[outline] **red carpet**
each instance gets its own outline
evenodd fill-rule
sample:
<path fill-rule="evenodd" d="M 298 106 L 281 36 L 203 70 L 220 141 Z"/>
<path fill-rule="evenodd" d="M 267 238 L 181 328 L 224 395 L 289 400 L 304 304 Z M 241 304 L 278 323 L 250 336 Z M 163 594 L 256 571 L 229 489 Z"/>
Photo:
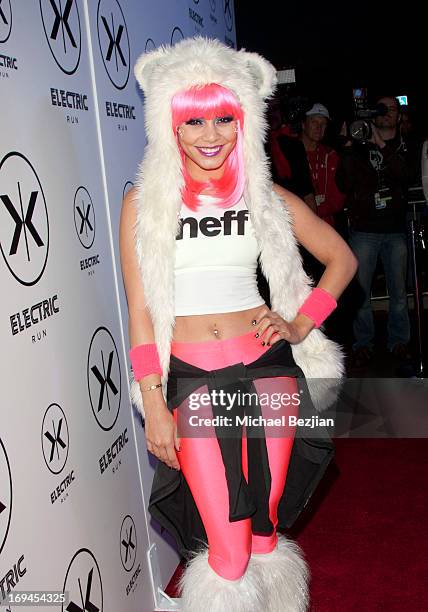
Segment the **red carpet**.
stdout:
<path fill-rule="evenodd" d="M 312 573 L 311 588 L 311 612 L 428 612 L 428 534 L 427 521 L 428 445 L 425 439 L 342 440 L 336 440 L 336 458 L 305 514 L 289 535 L 298 541 L 304 551 Z M 175 595 L 174 585 L 181 568 L 178 569 L 167 590 L 170 595 Z"/>

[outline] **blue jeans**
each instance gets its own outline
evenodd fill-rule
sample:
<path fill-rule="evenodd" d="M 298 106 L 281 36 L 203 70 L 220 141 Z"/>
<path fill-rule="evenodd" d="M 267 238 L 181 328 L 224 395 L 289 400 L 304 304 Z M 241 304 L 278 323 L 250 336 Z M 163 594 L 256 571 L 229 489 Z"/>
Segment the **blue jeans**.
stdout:
<path fill-rule="evenodd" d="M 370 302 L 373 277 L 379 253 L 383 264 L 389 297 L 389 306 L 387 332 L 388 336 L 387 346 L 390 350 L 397 344 L 410 342 L 410 327 L 408 311 L 406 283 L 407 261 L 407 248 L 406 235 L 402 233 L 374 233 L 351 230 L 349 240 L 350 246 L 359 262 L 359 266 L 356 277 L 363 291 L 364 301 L 353 322 L 353 329 L 355 340 L 352 348 L 356 349 L 365 346 L 372 346 L 375 333 L 373 315 Z"/>

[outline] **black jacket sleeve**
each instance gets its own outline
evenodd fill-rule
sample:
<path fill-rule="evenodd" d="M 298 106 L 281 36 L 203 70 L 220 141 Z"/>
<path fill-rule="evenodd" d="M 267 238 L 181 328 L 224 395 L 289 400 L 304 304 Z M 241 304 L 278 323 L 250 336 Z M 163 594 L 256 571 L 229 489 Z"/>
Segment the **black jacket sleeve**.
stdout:
<path fill-rule="evenodd" d="M 314 192 L 310 174 L 309 166 L 303 144 L 296 138 L 283 135 L 278 138 L 278 144 L 290 167 L 291 173 L 291 178 L 286 181 L 281 181 L 281 185 L 302 198 Z"/>
<path fill-rule="evenodd" d="M 355 152 L 353 146 L 342 149 L 339 154 L 339 162 L 336 170 L 335 181 L 338 188 L 341 192 L 348 195 L 354 190 L 355 186 L 356 173 L 354 168 L 356 159 L 355 158 Z"/>
<path fill-rule="evenodd" d="M 386 177 L 395 181 L 401 181 L 405 184 L 410 185 L 414 183 L 418 178 L 420 167 L 420 148 L 414 143 L 405 143 L 405 141 L 400 139 L 396 139 L 386 142 L 385 147 L 381 150 L 384 160 L 383 164 Z"/>

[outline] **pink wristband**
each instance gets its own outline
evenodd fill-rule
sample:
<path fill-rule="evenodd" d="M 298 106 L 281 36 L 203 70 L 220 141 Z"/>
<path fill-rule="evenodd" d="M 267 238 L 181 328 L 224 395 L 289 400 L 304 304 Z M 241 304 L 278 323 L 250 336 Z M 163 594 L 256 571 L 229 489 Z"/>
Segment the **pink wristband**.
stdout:
<path fill-rule="evenodd" d="M 315 323 L 315 327 L 318 328 L 337 306 L 337 302 L 330 293 L 323 289 L 316 286 L 311 292 L 297 312 L 307 316 Z"/>
<path fill-rule="evenodd" d="M 145 344 L 136 346 L 130 350 L 130 356 L 135 382 L 146 376 L 154 373 L 162 375 L 162 369 L 160 363 L 157 347 L 155 343 Z"/>

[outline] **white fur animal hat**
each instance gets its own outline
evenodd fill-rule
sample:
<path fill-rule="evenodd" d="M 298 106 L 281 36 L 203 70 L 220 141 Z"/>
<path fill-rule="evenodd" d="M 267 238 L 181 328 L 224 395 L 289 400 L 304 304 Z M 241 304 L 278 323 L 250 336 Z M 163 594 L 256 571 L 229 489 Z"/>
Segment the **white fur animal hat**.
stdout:
<path fill-rule="evenodd" d="M 146 96 L 146 106 L 155 100 L 157 104 L 164 100 L 170 105 L 172 96 L 179 90 L 184 90 L 194 85 L 202 85 L 212 83 L 220 84 L 234 92 L 245 111 L 253 110 L 252 104 L 260 105 L 260 101 L 272 95 L 277 81 L 275 68 L 266 60 L 256 53 L 251 53 L 244 50 L 237 51 L 226 46 L 215 39 L 196 37 L 191 39 L 185 39 L 173 46 L 162 46 L 151 52 L 141 55 L 134 68 L 135 76 Z"/>
<path fill-rule="evenodd" d="M 175 319 L 174 296 L 174 268 L 176 237 L 179 227 L 179 214 L 182 203 L 181 190 L 183 186 L 182 161 L 172 125 L 171 101 L 174 94 L 193 86 L 216 83 L 231 90 L 236 96 L 244 112 L 243 149 L 246 182 L 244 195 L 260 247 L 260 264 L 270 286 L 272 308 L 287 320 L 292 320 L 311 289 L 310 281 L 303 269 L 297 244 L 293 233 L 291 216 L 283 201 L 272 190 L 272 181 L 263 144 L 267 126 L 265 116 L 265 99 L 272 95 L 276 84 L 276 73 L 274 67 L 259 55 L 229 48 L 218 41 L 199 37 L 184 40 L 172 47 L 165 46 L 141 56 L 135 65 L 135 75 L 145 94 L 145 118 L 148 141 L 137 179 L 136 197 L 137 219 L 135 227 L 136 248 L 147 307 L 153 321 L 154 333 L 163 371 L 164 391 L 168 376 L 171 342 Z M 342 376 L 343 360 L 339 347 L 324 336 L 321 330 L 315 329 L 299 345 L 293 345 L 293 355 L 307 377 L 319 380 L 314 398 L 319 408 L 326 406 L 325 395 L 329 388 L 328 380 Z M 132 383 L 132 400 L 142 411 L 142 398 L 138 383 Z"/>
<path fill-rule="evenodd" d="M 246 121 L 243 142 L 244 159 L 247 177 L 252 163 L 266 165 L 263 143 L 267 127 L 264 114 L 265 108 L 265 99 L 272 95 L 277 81 L 275 68 L 266 60 L 257 54 L 231 49 L 217 40 L 198 37 L 181 41 L 173 46 L 163 46 L 151 52 L 143 54 L 138 60 L 134 69 L 135 75 L 145 95 L 145 114 L 146 132 L 148 140 L 142 172 L 146 177 L 151 157 L 172 164 L 175 169 L 172 179 L 176 183 L 169 188 L 180 188 L 182 183 L 181 172 L 181 161 L 172 129 L 171 108 L 171 101 L 174 94 L 193 86 L 216 83 L 231 90 L 236 96 L 244 112 L 244 116 L 251 117 L 251 121 Z"/>

